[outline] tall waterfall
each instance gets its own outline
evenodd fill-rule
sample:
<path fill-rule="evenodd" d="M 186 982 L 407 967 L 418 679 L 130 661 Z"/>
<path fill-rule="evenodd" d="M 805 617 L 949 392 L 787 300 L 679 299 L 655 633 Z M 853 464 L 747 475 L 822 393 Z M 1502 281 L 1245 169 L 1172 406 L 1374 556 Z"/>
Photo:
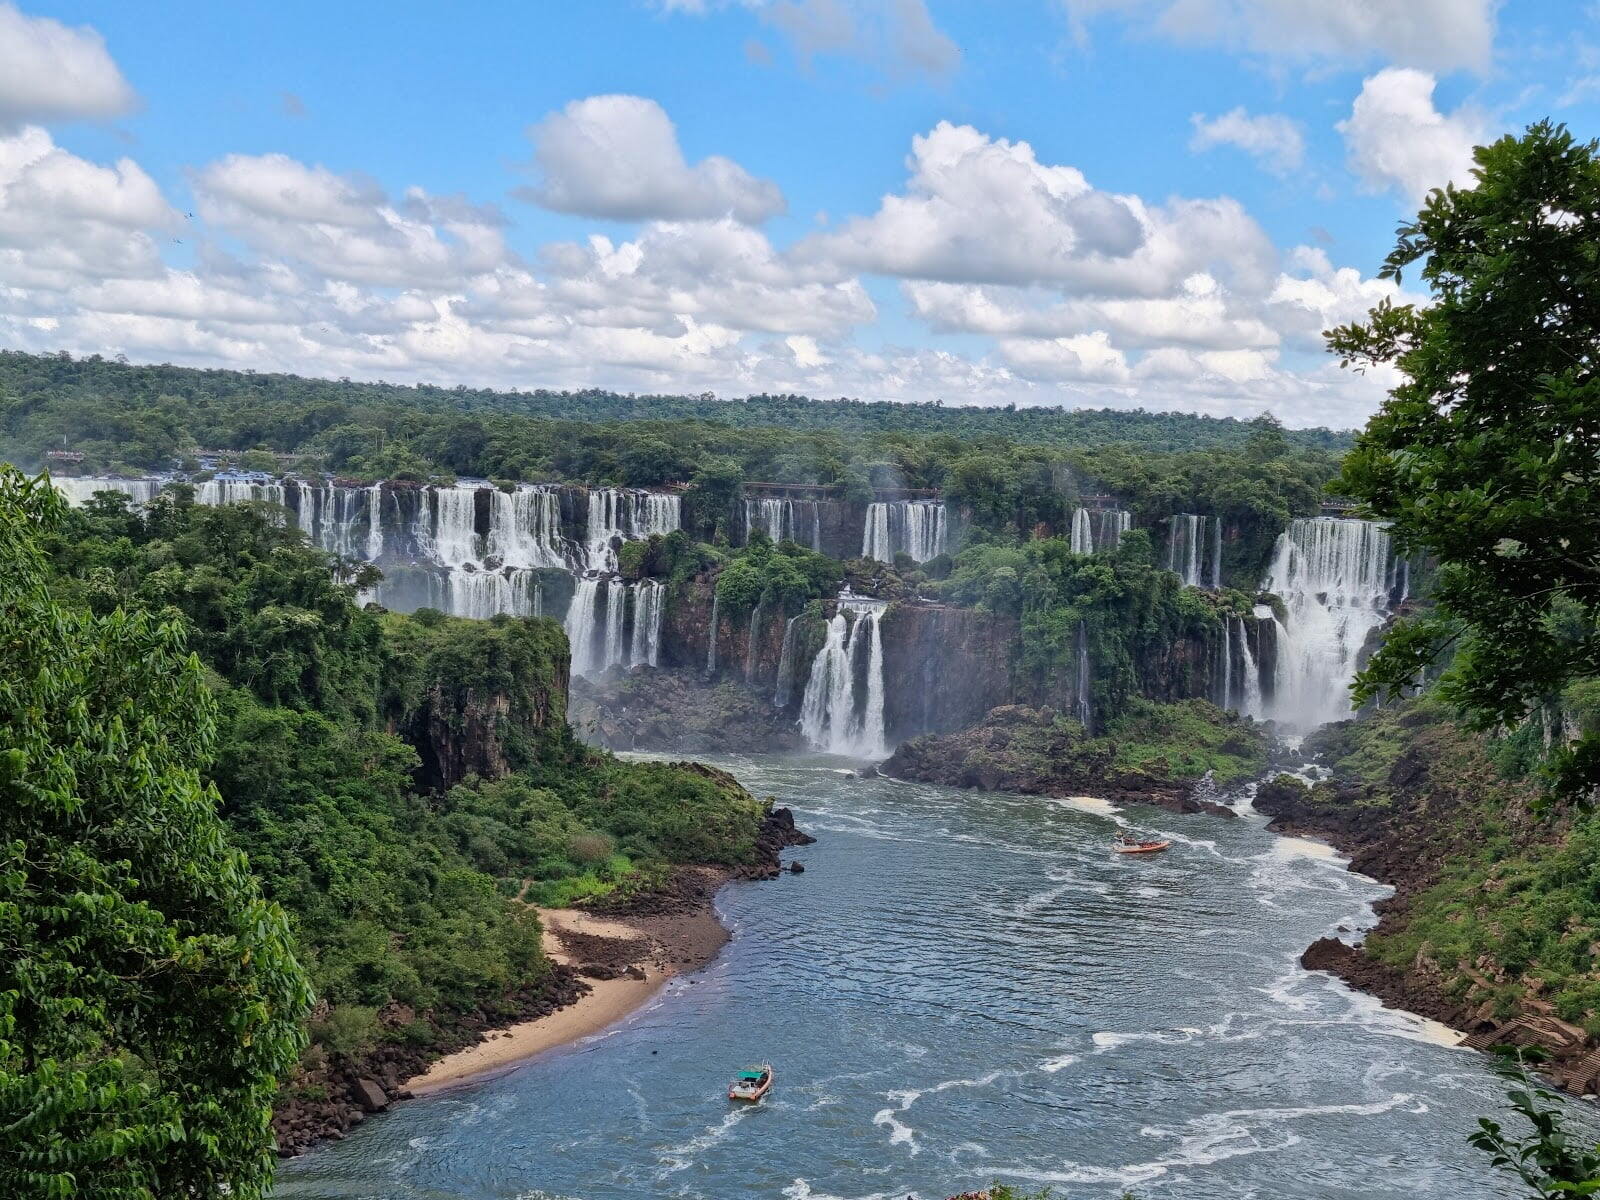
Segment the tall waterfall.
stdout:
<path fill-rule="evenodd" d="M 1070 550 L 1076 554 L 1086 554 L 1115 549 L 1120 542 L 1121 537 L 1131 526 L 1131 513 L 1125 510 L 1104 509 L 1092 510 L 1080 507 L 1074 510 L 1070 536 Z"/>
<path fill-rule="evenodd" d="M 906 553 L 916 562 L 927 562 L 945 551 L 947 538 L 947 517 L 945 504 L 934 500 L 873 502 L 868 506 L 861 556 L 892 564 L 897 553 Z"/>
<path fill-rule="evenodd" d="M 1181 513 L 1168 518 L 1167 568 L 1178 574 L 1186 586 L 1218 589 L 1221 581 L 1221 523 L 1219 518 Z"/>
<path fill-rule="evenodd" d="M 666 589 L 665 583 L 646 580 L 633 586 L 633 624 L 628 665 L 658 666 L 659 660 L 662 616 Z"/>
<path fill-rule="evenodd" d="M 713 602 L 711 607 L 706 668 L 707 675 L 714 675 L 717 669 L 717 657 L 719 625 L 719 615 L 720 599 L 713 583 Z"/>
<path fill-rule="evenodd" d="M 647 579 L 630 585 L 618 577 L 589 575 L 578 580 L 565 620 L 571 651 L 572 675 L 580 677 L 597 677 L 613 666 L 658 665 L 665 584 Z"/>
<path fill-rule="evenodd" d="M 879 627 L 884 605 L 877 601 L 842 598 L 835 616 L 829 621 L 825 642 L 814 659 L 802 701 L 800 723 L 805 740 L 816 749 L 853 758 L 872 759 L 886 756 L 884 709 L 883 648 Z"/>
<path fill-rule="evenodd" d="M 1214 677 L 1214 702 L 1221 708 L 1230 709 L 1252 716 L 1262 716 L 1260 670 L 1252 645 L 1252 633 L 1242 617 L 1224 614 L 1221 618 L 1222 633 Z M 1264 621 L 1272 620 L 1272 609 L 1264 608 L 1265 618 L 1258 616 L 1256 628 Z"/>
<path fill-rule="evenodd" d="M 752 683 L 755 678 L 759 657 L 759 635 L 762 613 L 762 604 L 758 601 L 751 613 L 747 635 L 746 652 L 744 666 L 744 678 L 747 683 Z"/>
<path fill-rule="evenodd" d="M 1074 512 L 1070 538 L 1070 551 L 1075 554 L 1090 554 L 1095 550 L 1092 524 L 1089 510 L 1080 506 Z"/>
<path fill-rule="evenodd" d="M 1278 539 L 1265 587 L 1283 600 L 1286 618 L 1278 632 L 1273 694 L 1264 705 L 1266 715 L 1302 731 L 1352 715 L 1348 687 L 1357 671 L 1358 656 L 1368 636 L 1388 618 L 1392 585 L 1390 538 L 1384 526 L 1372 521 L 1321 517 L 1295 519 Z"/>
<path fill-rule="evenodd" d="M 743 501 L 745 542 L 748 543 L 751 533 L 758 528 L 774 542 L 786 540 L 809 546 L 814 551 L 821 551 L 821 533 L 820 504 L 814 500 L 759 498 L 748 498 Z"/>
<path fill-rule="evenodd" d="M 794 661 L 795 631 L 799 617 L 791 617 L 786 621 L 775 685 L 773 704 L 776 708 L 783 709 L 788 707 L 792 700 L 794 679 Z"/>
<path fill-rule="evenodd" d="M 1093 733 L 1092 688 L 1092 669 L 1088 646 L 1087 630 L 1084 621 L 1079 619 L 1075 636 L 1074 707 L 1074 714 L 1087 733 Z"/>
<path fill-rule="evenodd" d="M 677 494 L 649 492 L 636 489 L 599 488 L 589 491 L 586 530 L 589 568 L 595 570 L 615 570 L 617 566 L 615 541 L 642 540 L 654 534 L 666 534 L 681 528 L 681 498 Z"/>

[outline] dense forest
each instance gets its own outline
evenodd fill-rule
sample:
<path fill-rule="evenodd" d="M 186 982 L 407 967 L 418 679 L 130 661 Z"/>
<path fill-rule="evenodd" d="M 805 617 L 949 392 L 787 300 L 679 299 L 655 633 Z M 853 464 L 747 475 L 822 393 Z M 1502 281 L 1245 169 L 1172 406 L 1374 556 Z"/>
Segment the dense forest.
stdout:
<path fill-rule="evenodd" d="M 678 395 L 623 395 L 602 390 L 509 392 L 353 381 L 128 363 L 116 360 L 0 351 L 0 412 L 21 453 L 31 458 L 50 448 L 90 449 L 106 460 L 150 467 L 194 444 L 212 448 L 317 449 L 334 457 L 359 431 L 381 429 L 405 437 L 404 423 L 442 414 L 470 415 L 472 421 L 450 423 L 458 434 L 434 461 L 457 471 L 466 469 L 449 460 L 471 453 L 484 428 L 504 428 L 495 416 L 537 419 L 560 427 L 572 424 L 629 425 L 635 442 L 633 470 L 650 469 L 644 450 L 657 426 L 690 425 L 840 435 L 824 444 L 855 440 L 941 437 L 969 444 L 1016 444 L 1079 450 L 1119 444 L 1160 451 L 1239 447 L 1249 436 L 1251 422 L 1183 413 L 1024 407 L 951 406 L 755 395 L 738 400 Z M 1341 451 L 1349 447 L 1351 433 L 1318 429 L 1292 431 L 1290 441 L 1298 448 Z"/>
<path fill-rule="evenodd" d="M 421 1049 L 446 1041 L 454 1013 L 524 1012 L 552 982 L 529 901 L 552 903 L 659 883 L 673 863 L 741 864 L 751 858 L 762 807 L 728 778 L 662 764 L 627 764 L 576 742 L 565 722 L 567 644 L 558 624 L 537 618 L 470 622 L 425 612 L 410 618 L 360 608 L 328 557 L 258 507 L 202 508 L 181 492 L 135 512 L 115 496 L 69 512 L 45 489 L 8 470 L 0 478 L 8 594 L 5 648 L 6 712 L 32 719 L 40 702 L 15 689 L 36 678 L 83 690 L 165 750 L 134 754 L 156 787 L 200 789 L 195 821 L 222 819 L 203 852 L 230 864 L 241 899 L 219 896 L 226 920 L 280 920 L 248 916 L 254 888 L 288 915 L 285 926 L 263 925 L 260 937 L 274 937 L 286 997 L 314 994 L 301 1072 L 396 1041 Z M 122 786 L 68 746 L 8 750 L 8 787 L 37 771 L 37 754 L 63 755 L 61 837 L 82 841 L 112 811 L 96 789 Z M 29 1012 L 32 1071 L 0 1112 L 19 1112 L 71 1078 L 86 1046 L 69 1012 Z M 129 648 L 137 673 L 67 674 L 76 626 L 150 643 Z M 61 648 L 40 677 L 28 616 L 47 594 Z M 208 873 L 207 859 L 191 849 L 192 862 L 159 864 L 121 890 L 135 905 L 169 887 L 155 872 Z M 22 910 L 48 925 L 44 879 L 81 868 L 37 863 L 23 871 Z M 283 1032 L 249 1085 L 258 1097 L 295 1058 L 293 1034 Z M 81 1118 L 87 1139 L 143 1137 L 115 1111 Z M 92 975 L 79 983 L 88 1004 L 117 1006 L 112 982 Z M 253 1155 L 270 1145 L 256 1109 L 252 1128 L 229 1132 Z M 25 1177 L 0 1164 L 0 1183 L 44 1179 L 46 1158 L 34 1156 Z M 149 1059 L 145 1046 L 105 1029 L 93 1037 Z M 305 1013 L 305 1000 L 284 1000 L 275 1021 Z M 178 671 L 183 689 L 169 694 L 160 672 Z M 168 821 L 158 804 L 143 819 Z"/>

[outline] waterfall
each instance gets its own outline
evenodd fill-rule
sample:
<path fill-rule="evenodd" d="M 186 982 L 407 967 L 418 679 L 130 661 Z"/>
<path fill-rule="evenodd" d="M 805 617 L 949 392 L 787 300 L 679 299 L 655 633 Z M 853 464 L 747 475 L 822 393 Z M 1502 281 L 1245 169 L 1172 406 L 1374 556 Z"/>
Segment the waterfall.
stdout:
<path fill-rule="evenodd" d="M 748 630 L 744 671 L 745 682 L 750 683 L 754 681 L 758 660 L 758 642 L 762 604 L 758 601 L 751 613 Z"/>
<path fill-rule="evenodd" d="M 384 569 L 385 579 L 358 597 L 358 602 L 376 601 L 405 611 L 428 606 L 459 617 L 485 618 L 500 614 L 540 615 L 545 607 L 536 571 L 554 569 L 581 572 L 585 551 L 562 535 L 561 488 L 548 484 L 520 485 L 508 492 L 479 481 L 440 487 L 321 484 L 297 480 L 280 483 L 263 476 L 223 473 L 194 485 L 196 502 L 208 507 L 260 501 L 285 508 L 311 544 L 345 561 L 375 563 Z M 679 496 L 633 489 L 597 489 L 589 494 L 591 538 L 605 541 L 601 558 L 615 566 L 611 538 L 635 539 L 678 529 L 682 510 Z M 635 643 L 650 662 L 659 660 L 660 593 L 635 589 L 626 593 L 646 616 L 645 640 L 624 644 L 617 633 L 608 652 L 603 627 L 575 658 L 584 673 L 633 657 Z M 119 491 L 142 503 L 156 496 L 167 479 L 128 480 L 72 477 L 54 481 L 71 503 L 82 504 L 97 490 Z M 622 605 L 606 607 L 607 589 L 592 589 L 570 611 L 622 620 Z M 576 645 L 580 623 L 568 623 Z"/>
<path fill-rule="evenodd" d="M 1233 707 L 1232 674 L 1232 623 L 1235 618 L 1224 614 L 1221 619 L 1222 634 L 1219 663 L 1221 669 L 1215 681 L 1218 685 L 1213 693 L 1217 706 L 1225 709 Z"/>
<path fill-rule="evenodd" d="M 1240 711 L 1249 716 L 1260 716 L 1262 711 L 1262 697 L 1260 669 L 1252 649 L 1251 640 L 1242 618 L 1236 618 L 1240 624 L 1241 676 L 1243 696 Z"/>
<path fill-rule="evenodd" d="M 1356 673 L 1358 656 L 1369 634 L 1386 620 L 1390 611 L 1390 539 L 1384 525 L 1364 520 L 1319 517 L 1295 519 L 1278 539 L 1265 587 L 1283 600 L 1287 618 L 1279 626 L 1273 694 L 1265 714 L 1300 730 L 1351 716 L 1348 688 Z"/>
<path fill-rule="evenodd" d="M 663 582 L 646 580 L 633 586 L 633 623 L 631 645 L 627 661 L 630 666 L 638 665 L 657 666 L 659 662 L 660 632 L 666 587 Z"/>
<path fill-rule="evenodd" d="M 1094 540 L 1094 548 L 1101 551 L 1115 549 L 1120 543 L 1121 536 L 1131 528 L 1132 514 L 1125 510 L 1106 509 L 1096 513 L 1096 526 Z"/>
<path fill-rule="evenodd" d="M 599 614 L 601 580 L 597 577 L 585 577 L 578 580 L 564 622 L 570 645 L 571 674 L 575 677 L 586 676 L 594 673 L 594 643 Z"/>
<path fill-rule="evenodd" d="M 490 491 L 490 525 L 486 540 L 486 556 L 499 558 L 505 565 L 529 568 L 565 568 L 568 564 L 560 531 L 559 491 L 547 485 L 520 487 L 509 494 L 496 488 Z"/>
<path fill-rule="evenodd" d="M 711 607 L 706 670 L 708 675 L 714 675 L 717 669 L 717 649 L 720 599 L 713 584 L 713 602 Z"/>
<path fill-rule="evenodd" d="M 1219 518 L 1180 513 L 1168 518 L 1167 568 L 1180 576 L 1186 586 L 1214 588 L 1220 586 L 1221 523 Z"/>
<path fill-rule="evenodd" d="M 743 500 L 745 544 L 748 544 L 752 532 L 759 528 L 773 543 L 786 540 L 809 545 L 812 550 L 820 551 L 820 506 L 817 501 L 767 498 L 748 499 Z"/>
<path fill-rule="evenodd" d="M 146 504 L 160 492 L 163 481 L 158 479 L 126 479 L 87 477 L 52 476 L 51 483 L 72 506 L 85 505 L 97 491 L 116 492 L 127 496 L 134 505 Z"/>
<path fill-rule="evenodd" d="M 634 489 L 599 488 L 589 491 L 586 528 L 587 559 L 589 568 L 597 570 L 616 570 L 617 563 L 616 541 L 642 540 L 654 534 L 667 534 L 681 528 L 681 497 L 675 494 L 650 492 Z"/>
<path fill-rule="evenodd" d="M 781 709 L 787 708 L 792 700 L 794 672 L 794 653 L 795 631 L 799 617 L 792 617 L 786 621 L 774 693 L 774 707 Z"/>
<path fill-rule="evenodd" d="M 1070 551 L 1075 554 L 1089 554 L 1094 552 L 1095 548 L 1094 532 L 1090 513 L 1086 508 L 1078 507 L 1074 512 L 1071 528 L 1070 541 Z"/>
<path fill-rule="evenodd" d="M 1085 622 L 1081 618 L 1078 623 L 1075 638 L 1074 714 L 1087 733 L 1092 733 L 1093 721 L 1091 697 L 1092 673 Z"/>
<path fill-rule="evenodd" d="M 624 635 L 627 594 L 627 586 L 620 578 L 614 577 L 608 581 L 606 592 L 605 620 L 605 635 L 598 668 L 602 671 L 614 664 L 622 662 L 625 654 Z"/>
<path fill-rule="evenodd" d="M 892 564 L 897 553 L 905 553 L 918 563 L 927 562 L 945 551 L 947 518 L 945 504 L 932 500 L 875 502 L 868 505 L 861 556 Z"/>
<path fill-rule="evenodd" d="M 368 528 L 366 543 L 366 557 L 369 562 L 375 562 L 382 557 L 384 545 L 382 527 L 382 503 L 383 493 L 381 483 L 374 483 L 368 491 L 368 504 L 367 508 Z"/>
<path fill-rule="evenodd" d="M 802 701 L 800 725 L 807 742 L 815 748 L 834 754 L 867 759 L 885 757 L 883 654 L 879 625 L 883 610 L 882 603 L 858 600 L 842 600 L 835 615 L 828 623 L 826 639 L 813 662 Z"/>

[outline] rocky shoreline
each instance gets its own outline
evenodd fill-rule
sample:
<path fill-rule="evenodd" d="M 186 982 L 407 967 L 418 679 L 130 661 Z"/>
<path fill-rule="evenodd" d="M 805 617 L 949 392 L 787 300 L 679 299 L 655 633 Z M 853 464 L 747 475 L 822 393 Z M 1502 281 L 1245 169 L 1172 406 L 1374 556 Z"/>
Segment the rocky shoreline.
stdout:
<path fill-rule="evenodd" d="M 694 970 L 712 960 L 727 938 L 711 907 L 717 891 L 727 882 L 777 879 L 781 872 L 780 851 L 816 841 L 796 827 L 791 810 L 779 807 L 769 811 L 757 836 L 755 861 L 741 867 L 689 867 L 676 869 L 659 889 L 585 907 L 586 912 L 625 920 L 639 935 L 613 938 L 557 928 L 553 934 L 565 953 L 551 958 L 549 975 L 537 986 L 466 1012 L 417 1013 L 397 1005 L 378 1014 L 383 1027 L 402 1035 L 362 1053 L 315 1056 L 284 1091 L 272 1121 L 280 1158 L 302 1154 L 324 1140 L 340 1140 L 374 1114 L 386 1111 L 393 1103 L 414 1098 L 409 1084 L 441 1060 L 490 1040 L 507 1028 L 542 1019 L 577 1004 L 598 981 L 625 977 L 643 979 L 646 968 L 670 974 Z"/>
<path fill-rule="evenodd" d="M 1457 804 L 1451 787 L 1430 787 L 1428 763 L 1421 755 L 1403 755 L 1390 773 L 1396 788 L 1385 805 L 1363 803 L 1360 788 L 1327 783 L 1314 790 L 1289 775 L 1263 780 L 1254 800 L 1256 809 L 1270 817 L 1269 832 L 1322 839 L 1349 858 L 1348 868 L 1394 888 L 1394 893 L 1373 905 L 1379 921 L 1366 935 L 1380 937 L 1404 926 L 1415 898 L 1438 882 L 1455 849 L 1476 836 L 1468 808 Z M 1464 1032 L 1463 1045 L 1480 1050 L 1502 1045 L 1534 1048 L 1545 1060 L 1540 1069 L 1554 1086 L 1578 1096 L 1600 1093 L 1600 1051 L 1583 1028 L 1558 1018 L 1552 1005 L 1536 996 L 1523 996 L 1514 1014 L 1497 1009 L 1496 994 L 1507 981 L 1497 965 L 1487 959 L 1450 966 L 1419 956 L 1404 968 L 1385 962 L 1360 945 L 1325 936 L 1310 945 L 1300 957 L 1303 968 L 1330 973 L 1357 990 L 1375 996 L 1387 1006 L 1412 1012 Z M 1559 828 L 1526 820 L 1529 839 L 1554 838 Z"/>

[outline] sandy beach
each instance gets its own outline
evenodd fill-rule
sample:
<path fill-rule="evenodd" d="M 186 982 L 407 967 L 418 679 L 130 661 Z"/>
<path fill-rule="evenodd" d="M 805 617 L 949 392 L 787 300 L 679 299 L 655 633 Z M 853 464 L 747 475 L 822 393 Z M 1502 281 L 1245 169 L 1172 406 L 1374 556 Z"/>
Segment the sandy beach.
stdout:
<path fill-rule="evenodd" d="M 573 1004 L 540 1018 L 487 1034 L 479 1043 L 442 1058 L 405 1084 L 413 1094 L 421 1096 L 504 1070 L 538 1054 L 603 1031 L 642 1007 L 670 977 L 700 968 L 714 958 L 729 936 L 708 905 L 688 912 L 602 916 L 576 909 L 540 909 L 545 949 L 551 958 L 578 971 L 590 989 Z"/>

